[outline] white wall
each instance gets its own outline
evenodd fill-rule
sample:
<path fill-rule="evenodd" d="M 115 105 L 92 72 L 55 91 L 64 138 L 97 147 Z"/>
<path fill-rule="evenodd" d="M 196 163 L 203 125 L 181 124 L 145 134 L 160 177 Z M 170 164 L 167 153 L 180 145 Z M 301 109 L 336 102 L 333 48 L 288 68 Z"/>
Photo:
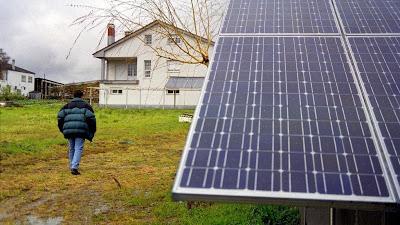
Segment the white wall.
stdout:
<path fill-rule="evenodd" d="M 7 73 L 6 77 L 7 79 L 6 80 L 2 80 L 0 83 L 1 88 L 2 88 L 6 85 L 10 85 L 12 91 L 16 91 L 16 89 L 21 91 L 21 94 L 27 96 L 30 92 L 34 90 L 34 75 L 32 74 L 13 71 L 8 70 Z M 25 82 L 22 82 L 22 78 L 23 74 L 26 78 Z M 29 77 L 33 78 L 32 79 L 32 83 L 29 83 Z"/>
<path fill-rule="evenodd" d="M 179 108 L 194 108 L 197 104 L 202 90 L 180 90 L 180 93 L 175 95 L 175 100 L 174 98 L 174 94 L 169 94 L 163 89 L 137 89 L 132 85 L 122 85 L 104 84 L 100 84 L 99 100 L 99 104 L 104 106 L 105 105 L 111 106 L 124 107 L 128 104 L 128 107 L 132 106 L 139 107 L 137 106 L 148 107 L 161 107 L 165 106 L 170 108 L 174 106 L 174 105 Z M 122 90 L 122 94 L 112 94 L 112 90 Z"/>

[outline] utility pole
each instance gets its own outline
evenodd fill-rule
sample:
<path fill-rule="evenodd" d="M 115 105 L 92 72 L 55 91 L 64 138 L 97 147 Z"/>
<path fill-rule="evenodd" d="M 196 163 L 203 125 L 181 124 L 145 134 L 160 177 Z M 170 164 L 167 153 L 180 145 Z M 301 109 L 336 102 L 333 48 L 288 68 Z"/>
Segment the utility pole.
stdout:
<path fill-rule="evenodd" d="M 44 73 L 43 77 L 44 75 L 44 99 L 47 99 L 47 87 L 46 76 Z"/>

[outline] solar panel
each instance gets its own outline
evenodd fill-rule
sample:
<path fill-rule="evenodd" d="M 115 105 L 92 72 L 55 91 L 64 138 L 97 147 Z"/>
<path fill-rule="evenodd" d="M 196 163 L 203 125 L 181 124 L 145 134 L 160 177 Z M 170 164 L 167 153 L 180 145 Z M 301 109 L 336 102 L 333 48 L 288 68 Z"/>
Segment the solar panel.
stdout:
<path fill-rule="evenodd" d="M 385 148 L 388 159 L 388 163 L 391 167 L 393 172 L 396 176 L 397 188 L 400 188 L 400 37 L 357 37 L 355 38 L 349 38 L 351 47 L 358 66 L 359 73 L 366 91 L 376 121 L 377 126 L 380 131 L 381 138 Z"/>
<path fill-rule="evenodd" d="M 384 1 L 339 0 L 327 1 L 303 0 L 231 0 L 214 51 L 214 55 L 184 151 L 173 189 L 173 198 L 195 200 L 224 200 L 290 203 L 296 202 L 302 205 L 326 202 L 348 206 L 352 204 L 389 203 L 398 203 L 400 190 L 400 80 L 400 40 L 398 13 L 399 2 L 390 0 Z M 379 37 L 389 35 L 398 37 Z"/>
<path fill-rule="evenodd" d="M 222 33 L 339 33 L 337 29 L 329 1 L 301 0 L 285 0 L 287 1 L 275 0 L 268 1 L 262 0 L 232 0 L 229 5 L 225 21 L 222 27 Z"/>
<path fill-rule="evenodd" d="M 334 0 L 338 6 L 339 12 L 345 28 L 345 31 L 352 34 L 357 33 L 400 33 L 400 1 L 396 0 Z"/>
<path fill-rule="evenodd" d="M 393 200 L 389 192 L 376 148 L 354 80 L 339 38 L 331 37 L 221 37 L 216 48 L 216 60 L 211 69 L 201 106 L 183 160 L 183 164 L 178 175 L 175 193 L 218 195 L 228 198 L 234 195 L 245 197 L 299 198 L 321 200 L 389 202 Z"/>

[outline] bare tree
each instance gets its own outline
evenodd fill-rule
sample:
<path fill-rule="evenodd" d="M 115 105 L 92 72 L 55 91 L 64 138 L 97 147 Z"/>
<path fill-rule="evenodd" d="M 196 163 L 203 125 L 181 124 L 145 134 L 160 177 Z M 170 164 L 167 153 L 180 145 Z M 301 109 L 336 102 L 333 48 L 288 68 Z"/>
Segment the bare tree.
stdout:
<path fill-rule="evenodd" d="M 0 49 L 0 80 L 3 80 L 4 78 L 3 70 L 3 66 L 7 64 L 10 58 L 6 53 L 6 52 L 3 51 L 3 49 Z"/>
<path fill-rule="evenodd" d="M 154 46 L 150 46 L 155 53 L 161 58 L 163 58 L 189 64 L 196 64 L 208 66 L 210 57 L 209 51 L 213 44 L 213 41 L 218 32 L 225 1 L 223 0 L 108 0 L 108 4 L 103 7 L 99 7 L 84 5 L 71 5 L 71 6 L 89 9 L 89 13 L 76 19 L 72 24 L 82 26 L 82 31 L 78 34 L 76 41 L 83 31 L 89 30 L 99 26 L 104 26 L 111 21 L 117 24 L 117 28 L 131 31 L 139 29 L 154 21 L 158 23 L 157 29 L 153 30 L 162 38 L 167 39 L 174 47 L 160 45 Z M 99 43 L 103 40 L 105 33 L 104 31 Z M 144 42 L 144 38 L 140 38 Z"/>

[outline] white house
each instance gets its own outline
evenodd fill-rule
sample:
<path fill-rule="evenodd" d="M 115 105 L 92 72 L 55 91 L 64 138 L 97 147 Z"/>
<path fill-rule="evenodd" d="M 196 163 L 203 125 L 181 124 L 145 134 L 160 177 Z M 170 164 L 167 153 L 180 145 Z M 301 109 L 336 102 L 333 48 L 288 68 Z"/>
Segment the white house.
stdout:
<path fill-rule="evenodd" d="M 7 86 L 7 85 L 11 87 L 11 91 L 16 92 L 14 91 L 20 92 L 23 96 L 28 96 L 29 92 L 34 91 L 35 75 L 36 74 L 32 72 L 22 68 L 15 66 L 15 60 L 12 60 L 12 64 L 7 63 L 3 63 L 1 64 L 2 76 L 0 76 L 0 88 Z"/>
<path fill-rule="evenodd" d="M 203 65 L 197 65 L 182 63 L 157 56 L 155 51 L 159 46 L 168 47 L 174 50 L 179 48 L 174 44 L 182 42 L 177 34 L 173 41 L 161 34 L 158 29 L 162 29 L 159 21 L 155 21 L 134 32 L 126 33 L 125 37 L 115 42 L 113 41 L 115 32 L 112 23 L 108 29 L 109 41 L 108 46 L 94 53 L 94 57 L 101 59 L 101 77 L 99 97 L 99 104 L 103 106 L 128 107 L 142 107 L 193 108 L 197 105 L 207 71 L 207 67 Z M 206 44 L 207 40 L 183 31 L 175 27 L 172 29 L 177 29 L 184 34 L 185 40 L 201 40 L 202 44 Z M 208 54 L 212 53 L 214 44 L 212 41 Z"/>

